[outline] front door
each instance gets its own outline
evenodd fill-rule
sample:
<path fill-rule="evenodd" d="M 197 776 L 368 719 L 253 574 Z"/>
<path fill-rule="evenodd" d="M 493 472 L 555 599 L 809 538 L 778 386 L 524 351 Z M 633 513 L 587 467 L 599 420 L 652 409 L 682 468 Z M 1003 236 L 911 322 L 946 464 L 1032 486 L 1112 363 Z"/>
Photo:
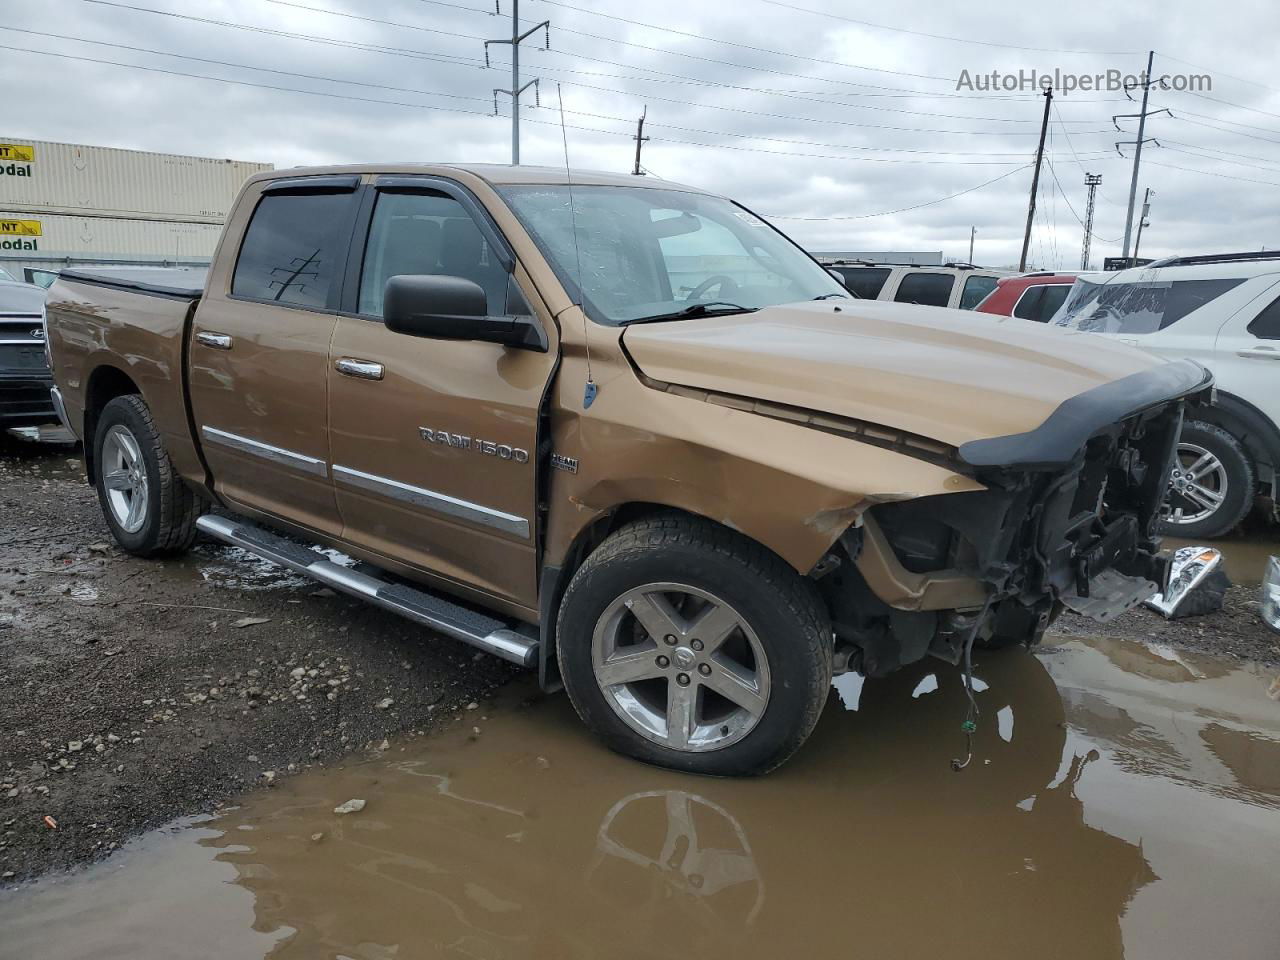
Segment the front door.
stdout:
<path fill-rule="evenodd" d="M 1216 356 L 1205 364 L 1211 366 L 1219 389 L 1237 396 L 1256 406 L 1275 424 L 1280 424 L 1280 296 L 1280 285 L 1274 285 L 1266 290 L 1223 324 L 1216 337 Z"/>
<path fill-rule="evenodd" d="M 209 296 L 198 307 L 190 345 L 190 396 L 202 447 L 218 493 L 230 502 L 335 536 L 342 530 L 329 470 L 327 385 L 328 353 L 357 201 L 358 177 L 306 177 L 269 183 L 253 210 L 234 269 L 212 279 Z"/>
<path fill-rule="evenodd" d="M 438 178 L 386 178 L 374 191 L 372 211 L 351 314 L 338 317 L 331 348 L 329 372 L 330 438 L 334 481 L 346 540 L 481 593 L 531 608 L 536 607 L 536 545 L 538 412 L 556 358 L 556 332 L 548 317 L 541 318 L 551 343 L 546 353 L 489 343 L 420 338 L 391 332 L 382 323 L 382 293 L 388 277 L 407 274 L 437 274 L 469 278 L 487 291 L 490 315 L 504 315 L 522 307 L 520 295 L 512 296 L 512 254 L 475 200 L 458 186 Z"/>

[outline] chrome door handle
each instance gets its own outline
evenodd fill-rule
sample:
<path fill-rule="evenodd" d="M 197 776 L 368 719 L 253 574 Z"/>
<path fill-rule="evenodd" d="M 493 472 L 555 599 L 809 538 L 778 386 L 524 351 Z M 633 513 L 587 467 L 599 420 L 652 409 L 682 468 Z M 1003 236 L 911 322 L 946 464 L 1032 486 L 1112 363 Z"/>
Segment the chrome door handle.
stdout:
<path fill-rule="evenodd" d="M 1237 352 L 1237 356 L 1245 358 L 1280 360 L 1280 352 L 1273 348 L 1261 347 L 1263 348 L 1250 349 L 1242 350 Z"/>
<path fill-rule="evenodd" d="M 231 350 L 233 343 L 233 338 L 228 335 L 212 332 L 199 332 L 196 336 L 196 340 L 203 345 L 216 349 L 227 350 Z"/>
<path fill-rule="evenodd" d="M 335 361 L 335 367 L 338 372 L 344 375 L 356 378 L 378 381 L 383 380 L 384 370 L 383 364 L 345 357 Z"/>

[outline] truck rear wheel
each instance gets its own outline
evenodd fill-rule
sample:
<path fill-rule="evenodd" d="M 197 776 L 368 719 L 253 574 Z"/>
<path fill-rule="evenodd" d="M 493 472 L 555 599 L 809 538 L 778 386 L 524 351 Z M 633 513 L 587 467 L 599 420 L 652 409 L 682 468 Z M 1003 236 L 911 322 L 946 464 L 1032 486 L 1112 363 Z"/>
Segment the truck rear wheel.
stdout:
<path fill-rule="evenodd" d="M 196 534 L 195 521 L 203 511 L 203 501 L 185 485 L 170 462 L 145 402 L 137 395 L 125 395 L 110 400 L 99 415 L 94 441 L 94 479 L 103 513 L 114 539 L 126 551 L 144 557 L 182 552 L 190 546 Z"/>
<path fill-rule="evenodd" d="M 646 762 L 706 775 L 732 776 L 765 774 L 789 758 L 812 733 L 828 694 L 832 668 L 832 631 L 827 614 L 813 587 L 771 552 L 735 533 L 702 520 L 673 514 L 634 522 L 615 532 L 588 557 L 571 581 L 561 605 L 558 624 L 558 660 L 567 691 L 581 719 L 611 748 Z"/>

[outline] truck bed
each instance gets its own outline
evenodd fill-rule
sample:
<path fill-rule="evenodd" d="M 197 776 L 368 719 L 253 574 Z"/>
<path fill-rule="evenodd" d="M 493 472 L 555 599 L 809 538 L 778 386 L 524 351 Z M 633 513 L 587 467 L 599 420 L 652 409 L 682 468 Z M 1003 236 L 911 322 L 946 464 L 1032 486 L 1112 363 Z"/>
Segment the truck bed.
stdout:
<path fill-rule="evenodd" d="M 140 393 L 147 404 L 172 462 L 184 478 L 199 490 L 206 479 L 187 414 L 186 385 L 186 353 L 190 322 L 204 291 L 205 268 L 101 268 L 63 271 L 47 293 L 48 334 L 69 425 L 86 443 L 86 457 L 91 459 L 95 420 L 84 413 L 100 408 L 105 399 L 123 393 Z"/>
<path fill-rule="evenodd" d="M 208 272 L 207 267 L 103 267 L 60 271 L 60 277 L 65 280 L 102 285 L 144 294 L 194 299 L 202 295 Z"/>

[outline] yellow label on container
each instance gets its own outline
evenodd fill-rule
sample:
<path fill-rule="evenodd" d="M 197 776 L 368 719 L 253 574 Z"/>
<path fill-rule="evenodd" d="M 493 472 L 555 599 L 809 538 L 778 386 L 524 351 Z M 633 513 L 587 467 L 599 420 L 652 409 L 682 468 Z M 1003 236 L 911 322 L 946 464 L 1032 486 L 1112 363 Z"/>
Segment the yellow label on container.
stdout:
<path fill-rule="evenodd" d="M 37 237 L 42 236 L 41 220 L 14 220 L 2 219 L 0 223 L 0 236 L 14 236 Z"/>
<path fill-rule="evenodd" d="M 31 163 L 35 162 L 35 149 L 32 145 L 0 143 L 0 161 Z"/>

